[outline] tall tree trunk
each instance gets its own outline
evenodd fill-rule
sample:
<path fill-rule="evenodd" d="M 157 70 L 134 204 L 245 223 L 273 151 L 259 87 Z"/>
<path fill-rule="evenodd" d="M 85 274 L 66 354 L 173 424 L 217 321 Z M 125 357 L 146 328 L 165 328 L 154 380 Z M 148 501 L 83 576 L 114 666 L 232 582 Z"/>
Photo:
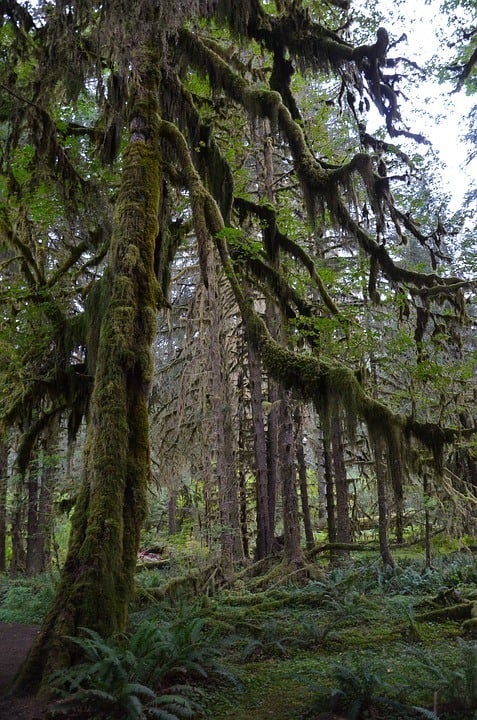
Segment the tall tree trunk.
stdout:
<path fill-rule="evenodd" d="M 239 490 L 240 514 L 241 546 L 243 550 L 244 559 L 249 557 L 249 544 L 248 521 L 247 485 L 245 468 L 241 467 L 240 466 L 238 474 Z"/>
<path fill-rule="evenodd" d="M 58 435 L 59 430 L 58 423 L 54 422 L 46 430 L 44 436 L 38 444 L 37 456 L 34 461 L 30 463 L 27 485 L 28 498 L 27 529 L 26 574 L 33 575 L 42 572 L 49 565 L 52 525 L 52 498 L 56 473 L 56 465 L 55 454 L 57 449 Z"/>
<path fill-rule="evenodd" d="M 264 419 L 262 385 L 262 372 L 259 354 L 253 344 L 248 341 L 247 345 L 253 430 L 254 436 L 254 443 L 256 490 L 257 539 L 255 559 L 259 560 L 268 556 L 271 552 L 273 539 L 270 514 L 269 489 L 269 471 L 267 453 L 267 439 Z"/>
<path fill-rule="evenodd" d="M 396 542 L 401 545 L 404 540 L 404 472 L 401 443 L 399 438 L 394 436 L 394 434 L 390 434 L 387 438 L 388 464 L 394 498 L 395 512 L 395 522 Z"/>
<path fill-rule="evenodd" d="M 386 483 L 387 469 L 383 459 L 383 445 L 381 437 L 377 436 L 373 441 L 376 473 L 378 506 L 378 529 L 380 553 L 384 564 L 394 568 L 395 564 L 390 551 L 388 537 L 388 516 L 386 490 Z"/>
<path fill-rule="evenodd" d="M 42 442 L 42 468 L 40 489 L 38 501 L 38 524 L 41 538 L 40 551 L 40 570 L 43 571 L 49 567 L 51 560 L 51 551 L 53 528 L 53 499 L 56 483 L 58 468 L 57 455 L 58 447 L 59 427 L 58 422 L 48 428 L 48 431 Z"/>
<path fill-rule="evenodd" d="M 6 440 L 0 439 L 0 573 L 6 571 L 6 549 L 7 527 L 7 493 L 8 471 L 8 454 L 9 446 Z"/>
<path fill-rule="evenodd" d="M 244 555 L 241 537 L 238 485 L 234 459 L 234 435 L 232 419 L 230 394 L 231 390 L 227 373 L 228 361 L 227 357 L 223 316 L 222 311 L 223 305 L 215 255 L 212 247 L 209 247 L 207 259 L 207 293 L 209 325 L 209 357 L 211 372 L 211 393 L 210 402 L 215 425 L 216 463 L 216 472 L 218 483 L 218 499 L 220 528 L 221 558 L 223 569 L 226 574 L 231 573 L 234 561 L 243 560 Z"/>
<path fill-rule="evenodd" d="M 110 252 L 109 268 L 101 283 L 108 297 L 103 309 L 96 366 L 84 454 L 84 476 L 73 519 L 68 555 L 53 605 L 17 678 L 16 687 L 47 690 L 47 677 L 53 670 L 71 664 L 75 648 L 65 637 L 76 635 L 80 627 L 91 627 L 106 636 L 125 629 L 129 602 L 132 596 L 140 530 L 145 516 L 147 484 L 150 478 L 150 458 L 147 402 L 152 374 L 151 344 L 155 333 L 158 286 L 154 271 L 154 249 L 157 236 L 160 195 L 159 120 L 157 100 L 159 84 L 159 59 L 146 48 L 131 59 L 137 81 L 132 84 L 129 115 L 130 131 L 118 196 Z"/>
<path fill-rule="evenodd" d="M 338 416 L 334 415 L 331 419 L 332 456 L 335 480 L 336 498 L 336 539 L 338 543 L 350 543 L 351 539 L 349 501 L 349 489 L 344 456 L 343 438 L 341 422 Z"/>
<path fill-rule="evenodd" d="M 287 563 L 297 567 L 303 565 L 303 556 L 300 541 L 299 507 L 298 500 L 295 455 L 295 448 L 293 430 L 293 422 L 291 410 L 290 393 L 283 391 L 283 401 L 280 406 L 280 426 L 279 437 L 280 477 L 282 489 L 283 505 L 284 545 L 284 556 Z"/>
<path fill-rule="evenodd" d="M 248 434 L 246 430 L 248 426 L 248 420 L 246 413 L 244 391 L 244 372 L 242 368 L 238 374 L 237 383 L 238 417 L 237 463 L 238 471 L 240 514 L 241 539 L 245 559 L 249 556 L 250 549 L 249 544 L 248 517 L 247 486 L 246 442 Z M 242 337 L 240 357 L 244 358 L 244 346 Z"/>
<path fill-rule="evenodd" d="M 328 420 L 323 414 L 322 418 L 323 430 L 323 452 L 324 478 L 326 490 L 326 507 L 327 527 L 328 541 L 332 546 L 337 540 L 336 515 L 333 471 L 332 466 L 332 457 L 331 440 Z M 332 550 L 331 556 L 332 558 L 334 553 Z"/>
<path fill-rule="evenodd" d="M 38 507 L 38 503 L 40 491 L 40 483 L 41 461 L 38 448 L 34 457 L 30 463 L 27 475 L 26 490 L 27 488 L 27 526 L 26 549 L 26 570 L 27 574 L 32 575 L 39 573 L 41 570 L 42 551 L 41 534 L 39 526 Z"/>
<path fill-rule="evenodd" d="M 432 561 L 431 554 L 431 525 L 429 507 L 429 479 L 428 474 L 424 471 L 423 480 L 423 495 L 425 511 L 425 567 L 429 569 L 431 566 Z"/>
<path fill-rule="evenodd" d="M 168 534 L 169 536 L 177 534 L 178 529 L 177 516 L 177 498 L 178 494 L 176 489 L 170 490 L 169 494 L 167 510 L 168 520 Z"/>
<path fill-rule="evenodd" d="M 275 539 L 275 530 L 277 499 L 278 488 L 281 481 L 280 452 L 280 411 L 279 406 L 283 399 L 282 388 L 269 376 L 268 381 L 268 399 L 271 407 L 268 417 L 267 448 L 269 528 L 269 541 L 267 555 L 273 550 Z M 275 199 L 275 189 L 274 185 L 275 175 L 273 151 L 273 144 L 271 140 L 271 128 L 269 119 L 265 118 L 261 127 L 261 138 L 263 145 L 263 174 L 265 199 L 273 203 Z M 281 318 L 275 305 L 268 300 L 266 304 L 267 325 L 273 337 L 278 337 L 281 327 Z M 270 228 L 266 225 L 263 230 L 264 244 L 271 265 L 278 270 L 280 262 L 279 252 L 270 235 Z"/>
<path fill-rule="evenodd" d="M 13 478 L 14 487 L 13 490 L 13 499 L 11 519 L 11 533 L 10 531 L 12 549 L 12 553 L 9 571 L 13 574 L 20 572 L 24 572 L 26 564 L 26 552 L 24 532 L 26 519 L 25 477 L 23 473 L 22 474 L 16 473 Z"/>
<path fill-rule="evenodd" d="M 275 537 L 277 494 L 279 486 L 279 448 L 278 444 L 279 428 L 279 413 L 280 395 L 278 385 L 273 379 L 268 378 L 268 401 L 270 405 L 270 409 L 268 414 L 267 433 L 267 457 L 268 515 L 270 544 L 270 551 L 274 550 L 273 549 Z"/>
<path fill-rule="evenodd" d="M 300 496 L 303 522 L 305 533 L 306 545 L 309 550 L 314 546 L 314 538 L 311 520 L 309 503 L 307 475 L 305 457 L 303 442 L 303 420 L 300 406 L 298 404 L 294 413 L 295 439 L 295 443 L 297 464 L 300 492 Z"/>
<path fill-rule="evenodd" d="M 248 429 L 250 422 L 247 412 L 246 407 L 244 387 L 244 378 L 245 374 L 242 366 L 237 378 L 238 423 L 237 444 L 237 459 L 239 490 L 240 508 L 240 529 L 244 556 L 248 559 L 250 552 L 250 545 L 248 524 L 247 470 L 248 466 L 247 439 L 249 435 Z M 240 356 L 245 363 L 245 348 L 244 339 L 242 336 L 241 341 Z"/>

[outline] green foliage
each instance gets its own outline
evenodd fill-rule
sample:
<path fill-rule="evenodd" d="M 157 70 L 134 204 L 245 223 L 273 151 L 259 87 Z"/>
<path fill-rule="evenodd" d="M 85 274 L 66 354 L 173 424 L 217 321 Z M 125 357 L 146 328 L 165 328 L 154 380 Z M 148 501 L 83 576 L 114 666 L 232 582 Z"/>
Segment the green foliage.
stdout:
<path fill-rule="evenodd" d="M 56 574 L 49 572 L 32 577 L 4 578 L 0 586 L 1 597 L 0 602 L 0 622 L 27 624 L 34 624 L 42 622 L 50 606 L 55 593 L 58 578 Z"/>
<path fill-rule="evenodd" d="M 184 677 L 199 679 L 207 678 L 211 672 L 221 675 L 226 674 L 218 660 L 220 653 L 217 643 L 216 635 L 212 632 L 206 632 L 206 623 L 205 619 L 196 615 L 194 606 L 189 610 L 184 607 L 175 611 L 176 617 L 170 621 L 159 624 L 151 620 L 140 624 L 130 641 L 132 647 L 141 650 L 145 642 L 149 642 L 151 646 L 150 651 L 144 659 L 146 663 L 145 667 L 146 675 L 153 684 L 170 682 L 173 678 Z"/>
<path fill-rule="evenodd" d="M 273 618 L 264 622 L 262 626 L 256 629 L 258 637 L 253 638 L 249 640 L 243 649 L 242 654 L 242 660 L 247 661 L 254 657 L 264 658 L 288 655 L 287 647 L 297 644 L 297 638 L 291 636 L 283 635 L 283 631 L 278 621 Z"/>
<path fill-rule="evenodd" d="M 422 672 L 419 676 L 421 685 L 432 690 L 439 702 L 449 704 L 454 708 L 466 713 L 477 710 L 477 644 L 473 642 L 467 642 L 458 637 L 455 657 L 451 663 L 448 658 L 444 658 L 437 655 L 429 648 L 415 647 L 412 651 Z"/>
<path fill-rule="evenodd" d="M 332 690 L 330 698 L 331 709 L 345 711 L 349 720 L 360 720 L 360 718 L 375 716 L 378 710 L 386 709 L 392 713 L 398 713 L 400 718 L 421 716 L 434 720 L 438 720 L 436 714 L 425 708 L 403 703 L 387 696 L 393 690 L 384 678 L 385 668 L 368 657 L 358 658 L 352 665 L 340 665 L 335 667 L 333 674 L 336 681 L 336 687 Z"/>
<path fill-rule="evenodd" d="M 217 234 L 218 237 L 226 241 L 230 249 L 231 254 L 236 262 L 243 262 L 250 260 L 258 259 L 263 256 L 263 251 L 262 242 L 247 235 L 241 230 L 230 227 L 226 227 Z"/>
<path fill-rule="evenodd" d="M 84 637 L 70 639 L 80 648 L 84 659 L 81 663 L 55 674 L 51 679 L 51 685 L 62 700 L 50 708 L 54 715 L 67 714 L 72 708 L 93 709 L 96 717 L 105 720 L 112 717 L 122 720 L 175 720 L 191 717 L 200 708 L 192 698 L 192 687 L 187 685 L 164 685 L 164 677 L 170 673 L 160 668 L 161 650 L 156 647 L 161 633 L 149 624 L 143 624 L 126 642 L 108 641 L 90 629 L 83 629 Z"/>

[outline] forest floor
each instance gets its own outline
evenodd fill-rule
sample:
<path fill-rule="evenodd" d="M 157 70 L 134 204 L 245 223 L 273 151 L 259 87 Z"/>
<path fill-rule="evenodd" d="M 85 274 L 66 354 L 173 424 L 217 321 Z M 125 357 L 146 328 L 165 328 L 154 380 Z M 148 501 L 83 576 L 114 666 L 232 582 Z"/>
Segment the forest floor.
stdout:
<path fill-rule="evenodd" d="M 477 720 L 477 554 L 456 552 L 435 557 L 432 569 L 423 567 L 422 556 L 407 558 L 403 552 L 395 569 L 383 567 L 379 557 L 352 559 L 334 567 L 322 566 L 319 579 L 297 582 L 281 574 L 280 563 L 266 575 L 240 579 L 235 586 L 197 597 L 196 584 L 182 583 L 180 596 L 164 596 L 163 589 L 187 577 L 178 568 L 142 570 L 137 577 L 137 596 L 130 613 L 131 630 L 121 644 L 94 639 L 101 661 L 93 678 L 99 688 L 111 656 L 119 658 L 119 666 L 131 673 L 131 657 L 141 661 L 155 646 L 159 666 L 181 668 L 177 693 L 191 679 L 188 693 L 196 716 L 208 720 L 336 720 L 373 717 L 377 720 L 416 720 L 423 717 L 435 720 Z M 43 614 L 53 586 L 51 576 L 6 581 L 0 596 L 0 720 L 45 720 L 48 705 L 33 697 L 10 697 L 7 691 L 32 643 Z M 110 688 L 117 712 L 102 715 L 109 720 L 123 716 L 124 700 L 121 683 Z M 69 720 L 87 717 L 79 706 L 67 715 Z"/>
<path fill-rule="evenodd" d="M 39 626 L 7 623 L 0 623 L 0 720 L 40 720 L 45 707 L 44 703 L 34 697 L 20 697 L 8 696 L 9 688 L 35 637 Z"/>

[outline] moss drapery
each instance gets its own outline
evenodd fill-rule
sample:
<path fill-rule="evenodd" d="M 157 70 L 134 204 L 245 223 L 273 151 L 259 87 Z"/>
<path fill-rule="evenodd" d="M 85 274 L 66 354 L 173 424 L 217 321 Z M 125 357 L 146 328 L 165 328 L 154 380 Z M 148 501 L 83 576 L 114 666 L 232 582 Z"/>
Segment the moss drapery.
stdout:
<path fill-rule="evenodd" d="M 134 58 L 136 82 L 131 90 L 128 147 L 125 153 L 107 274 L 109 297 L 102 317 L 94 386 L 88 421 L 83 484 L 75 512 L 68 555 L 56 599 L 37 639 L 17 679 L 17 688 L 37 688 L 55 668 L 70 662 L 72 648 L 66 637 L 77 633 L 79 627 L 87 626 L 107 635 L 125 629 L 128 603 L 131 598 L 139 535 L 146 509 L 146 490 L 150 472 L 147 401 L 152 374 L 151 345 L 155 331 L 158 294 L 154 263 L 161 186 L 158 142 L 159 110 L 157 101 L 160 81 L 157 58 L 146 49 Z"/>

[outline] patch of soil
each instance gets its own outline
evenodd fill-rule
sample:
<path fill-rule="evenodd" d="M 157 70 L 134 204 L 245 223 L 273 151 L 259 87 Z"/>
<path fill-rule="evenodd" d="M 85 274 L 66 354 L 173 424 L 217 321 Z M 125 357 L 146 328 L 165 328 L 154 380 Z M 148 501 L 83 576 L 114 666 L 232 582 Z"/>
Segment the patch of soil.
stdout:
<path fill-rule="evenodd" d="M 9 695 L 9 688 L 33 641 L 38 631 L 38 626 L 0 623 L 0 720 L 41 720 L 46 704 L 33 696 L 18 697 Z"/>

